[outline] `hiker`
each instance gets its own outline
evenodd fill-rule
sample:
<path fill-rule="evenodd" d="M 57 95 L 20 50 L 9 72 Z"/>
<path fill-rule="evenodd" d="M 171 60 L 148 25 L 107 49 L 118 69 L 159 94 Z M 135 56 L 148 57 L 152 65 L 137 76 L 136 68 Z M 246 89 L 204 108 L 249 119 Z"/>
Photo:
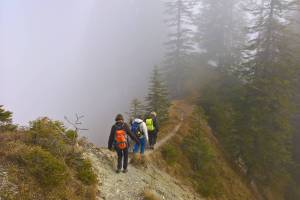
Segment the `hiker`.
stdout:
<path fill-rule="evenodd" d="M 133 150 L 134 154 L 137 154 L 140 150 L 140 154 L 143 155 L 144 155 L 145 149 L 145 147 L 148 142 L 149 141 L 147 128 L 145 123 L 142 119 L 138 118 L 137 118 L 133 120 L 131 128 L 132 133 L 138 138 L 139 142 L 134 145 L 134 149 Z"/>
<path fill-rule="evenodd" d="M 128 162 L 128 151 L 129 147 L 128 136 L 137 143 L 139 143 L 139 140 L 133 135 L 132 134 L 128 125 L 124 122 L 124 117 L 120 114 L 118 114 L 115 119 L 116 123 L 112 126 L 111 131 L 109 138 L 108 145 L 108 149 L 112 151 L 114 146 L 118 156 L 118 163 L 116 173 L 120 173 L 123 165 L 123 167 L 123 173 L 125 173 L 129 170 L 127 170 Z M 123 160 L 123 164 L 122 166 L 122 159 Z"/>
<path fill-rule="evenodd" d="M 158 133 L 159 129 L 157 121 L 157 114 L 155 112 L 151 112 L 150 114 L 145 120 L 148 132 L 149 138 L 149 143 L 150 149 L 154 150 L 154 146 L 156 143 Z"/>

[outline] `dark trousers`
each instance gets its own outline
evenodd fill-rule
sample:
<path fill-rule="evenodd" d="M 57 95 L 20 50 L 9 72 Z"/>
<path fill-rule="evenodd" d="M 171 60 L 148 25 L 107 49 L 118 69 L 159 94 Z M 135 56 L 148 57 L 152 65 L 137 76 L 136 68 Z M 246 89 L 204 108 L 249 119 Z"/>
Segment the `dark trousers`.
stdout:
<path fill-rule="evenodd" d="M 122 160 L 123 162 L 123 169 L 127 169 L 128 163 L 128 148 L 126 148 L 122 150 L 117 148 L 116 151 L 117 151 L 118 159 L 118 163 L 117 168 L 120 169 L 122 168 Z"/>
<path fill-rule="evenodd" d="M 149 144 L 150 146 L 154 146 L 156 144 L 157 136 L 157 131 L 150 131 L 148 132 L 149 140 Z"/>

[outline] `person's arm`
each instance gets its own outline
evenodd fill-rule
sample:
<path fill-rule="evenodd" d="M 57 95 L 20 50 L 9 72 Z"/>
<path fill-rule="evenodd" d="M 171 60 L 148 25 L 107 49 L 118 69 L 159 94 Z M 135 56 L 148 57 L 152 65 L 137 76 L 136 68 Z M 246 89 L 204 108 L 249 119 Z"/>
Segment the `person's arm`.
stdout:
<path fill-rule="evenodd" d="M 145 122 L 142 122 L 142 126 L 143 132 L 147 142 L 149 141 L 148 132 L 147 127 Z"/>
<path fill-rule="evenodd" d="M 157 119 L 156 117 L 153 121 L 153 122 L 156 132 L 159 132 L 159 126 L 157 120 Z"/>
<path fill-rule="evenodd" d="M 109 138 L 108 145 L 108 149 L 112 150 L 112 148 L 114 140 L 115 130 L 115 126 L 112 126 Z"/>
<path fill-rule="evenodd" d="M 129 134 L 129 137 L 137 143 L 139 143 L 139 140 L 134 136 L 136 135 L 133 135 L 128 125 L 128 124 L 123 125 L 125 126 L 125 129 L 128 136 Z"/>

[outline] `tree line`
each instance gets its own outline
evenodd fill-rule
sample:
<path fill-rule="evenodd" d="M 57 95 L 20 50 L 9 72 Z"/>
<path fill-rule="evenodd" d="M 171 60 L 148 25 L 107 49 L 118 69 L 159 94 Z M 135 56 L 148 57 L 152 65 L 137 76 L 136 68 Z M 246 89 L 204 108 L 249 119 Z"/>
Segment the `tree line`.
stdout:
<path fill-rule="evenodd" d="M 165 68 L 168 84 L 173 97 L 183 97 L 190 94 L 191 90 L 197 90 L 200 94 L 198 104 L 204 108 L 210 124 L 227 152 L 233 160 L 240 163 L 246 172 L 248 177 L 263 186 L 271 186 L 280 176 L 284 181 L 284 199 L 300 199 L 300 176 L 299 172 L 300 160 L 300 151 L 298 146 L 300 135 L 298 130 L 300 117 L 299 79 L 300 59 L 299 55 L 300 47 L 299 0 L 181 0 L 169 0 L 166 4 L 166 23 L 169 28 L 170 32 L 166 45 Z M 206 84 L 200 83 L 198 79 L 207 79 Z M 209 72 L 209 77 L 204 76 L 202 71 Z"/>

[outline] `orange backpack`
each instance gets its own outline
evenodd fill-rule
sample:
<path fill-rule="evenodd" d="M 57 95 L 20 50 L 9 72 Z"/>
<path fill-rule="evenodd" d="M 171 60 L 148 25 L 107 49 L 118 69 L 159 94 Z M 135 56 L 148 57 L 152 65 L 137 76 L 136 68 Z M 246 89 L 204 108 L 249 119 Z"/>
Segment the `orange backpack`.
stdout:
<path fill-rule="evenodd" d="M 115 139 L 116 143 L 116 147 L 122 150 L 126 148 L 127 146 L 127 136 L 126 132 L 123 127 L 123 125 L 118 127 L 116 127 Z"/>

